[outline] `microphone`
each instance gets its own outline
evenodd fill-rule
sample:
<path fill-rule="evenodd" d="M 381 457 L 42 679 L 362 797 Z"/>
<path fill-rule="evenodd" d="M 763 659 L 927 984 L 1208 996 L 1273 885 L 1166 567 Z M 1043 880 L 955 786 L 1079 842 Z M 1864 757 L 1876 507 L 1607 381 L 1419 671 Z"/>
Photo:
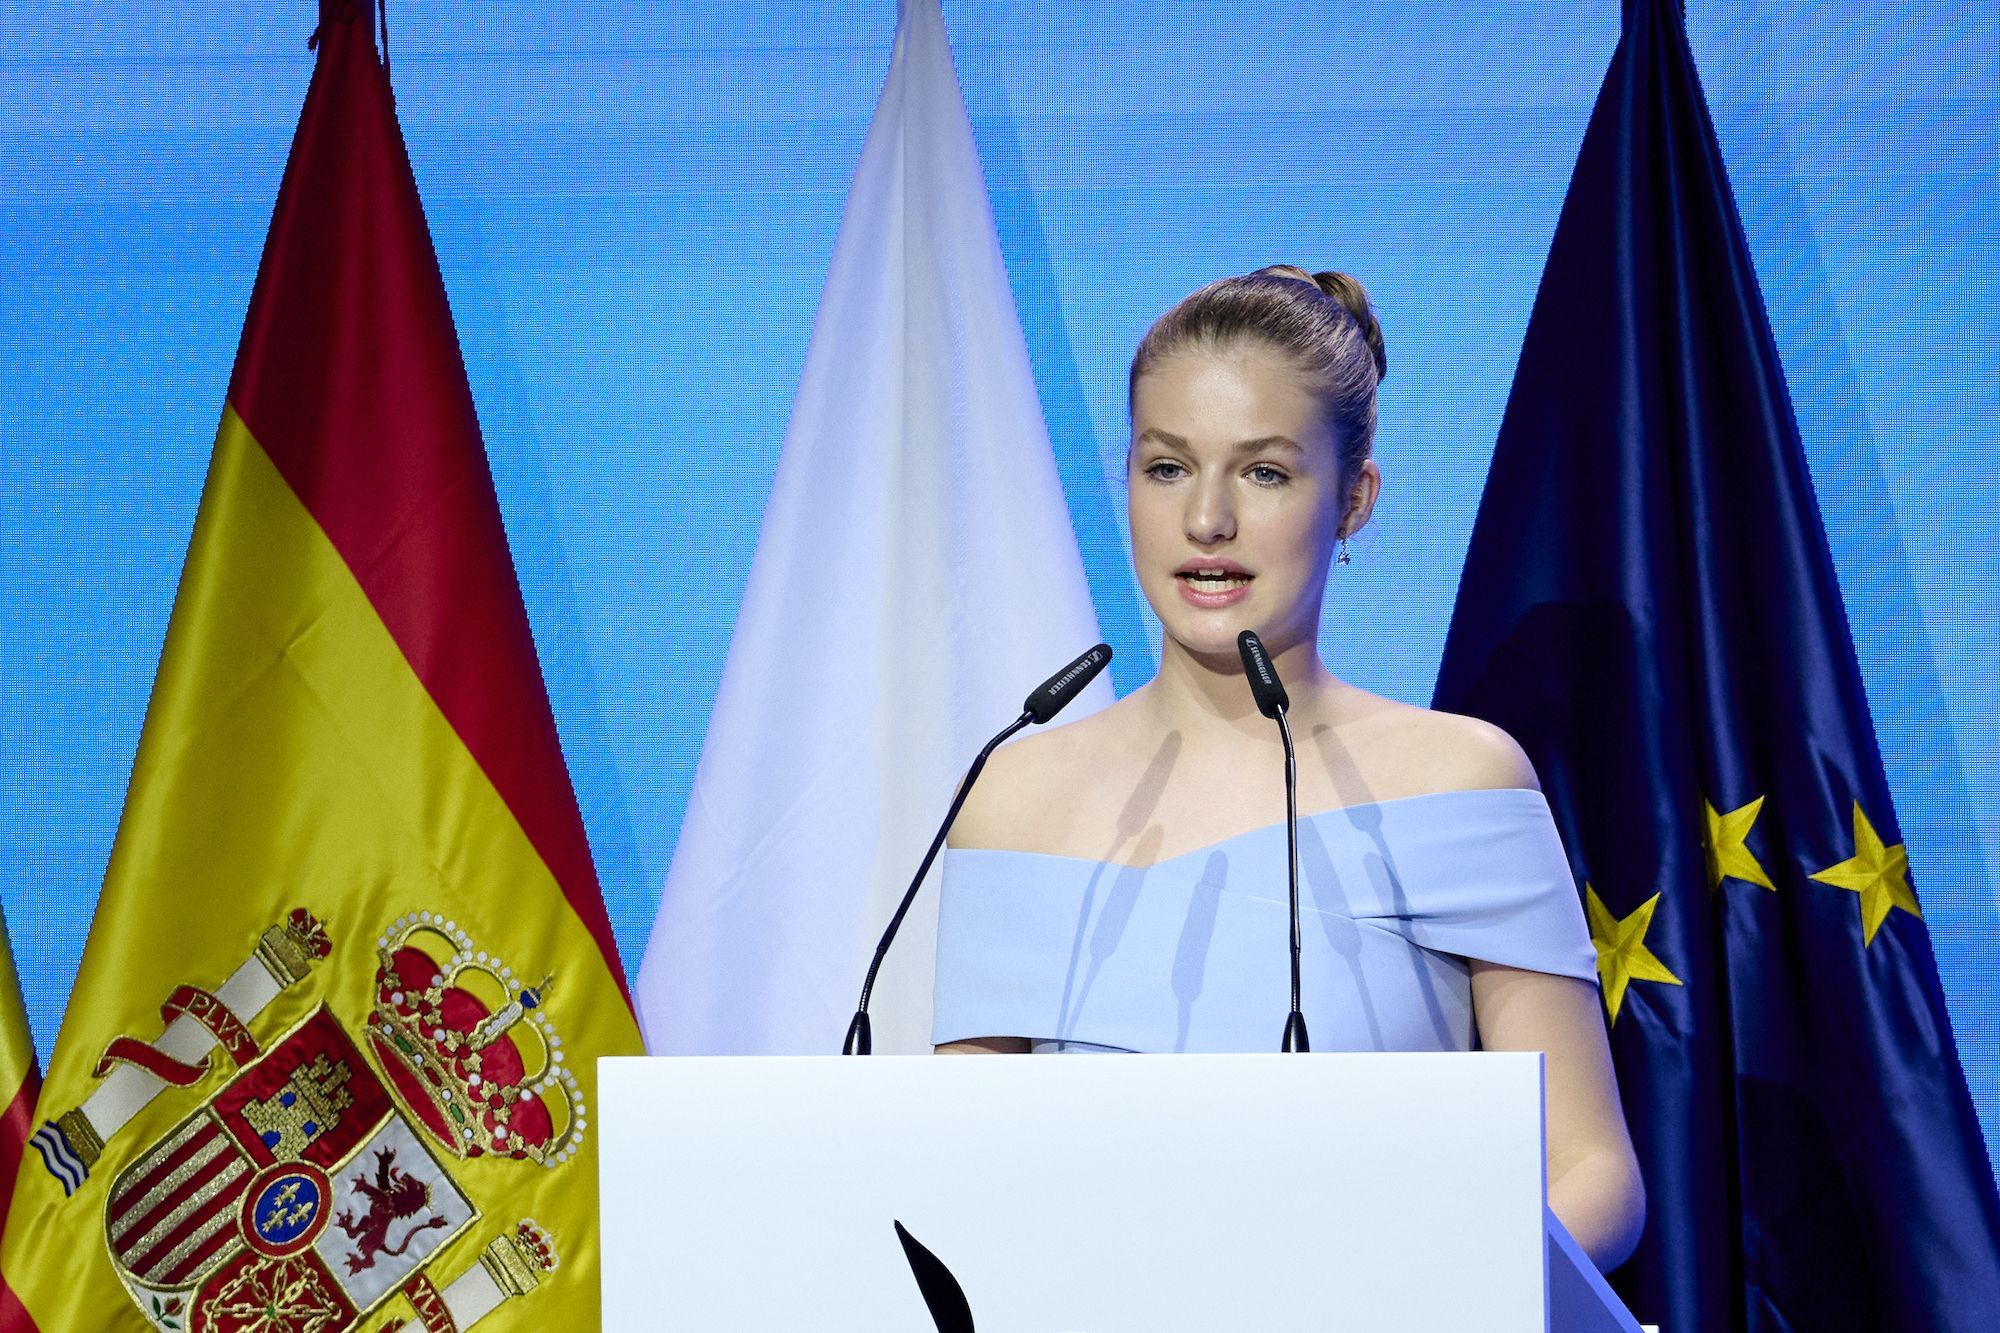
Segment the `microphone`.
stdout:
<path fill-rule="evenodd" d="M 1288 695 L 1255 631 L 1245 630 L 1238 637 L 1239 651 L 1258 710 L 1268 718 L 1279 720 L 1289 707 Z"/>
<path fill-rule="evenodd" d="M 1113 652 L 1107 644 L 1100 643 L 1077 658 L 1042 684 L 1027 697 L 1023 707 L 1024 715 L 1038 725 L 1046 723 L 1059 713 L 1075 695 L 1090 684 L 1109 662 Z"/>
<path fill-rule="evenodd" d="M 1301 1009 L 1301 934 L 1297 834 L 1295 750 L 1287 716 L 1290 700 L 1262 643 L 1254 631 L 1244 630 L 1238 636 L 1239 651 L 1258 711 L 1278 724 L 1284 750 L 1289 889 L 1291 1010 L 1285 1026 L 1281 1050 L 1286 1053 L 1309 1052 L 1307 1029 Z"/>
<path fill-rule="evenodd" d="M 1099 643 L 1068 664 L 1027 696 L 1021 715 L 993 737 L 979 752 L 969 768 L 949 808 L 875 950 L 843 1046 L 843 1055 L 869 1055 L 872 1051 L 872 1031 L 867 1010 L 881 964 L 959 812 L 992 752 L 1002 743 L 1027 726 L 1046 724 L 1098 676 L 1113 656 L 1109 644 Z"/>

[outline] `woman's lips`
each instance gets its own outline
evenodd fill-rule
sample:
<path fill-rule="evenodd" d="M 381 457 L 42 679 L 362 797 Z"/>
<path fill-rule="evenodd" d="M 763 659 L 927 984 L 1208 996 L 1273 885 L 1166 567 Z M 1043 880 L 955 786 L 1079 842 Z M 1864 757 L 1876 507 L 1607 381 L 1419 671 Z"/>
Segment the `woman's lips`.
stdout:
<path fill-rule="evenodd" d="M 1203 609 L 1215 609 L 1233 606 L 1247 597 L 1254 576 L 1234 570 L 1224 572 L 1210 571 L 1179 571 L 1175 576 L 1182 600 L 1189 605 Z"/>

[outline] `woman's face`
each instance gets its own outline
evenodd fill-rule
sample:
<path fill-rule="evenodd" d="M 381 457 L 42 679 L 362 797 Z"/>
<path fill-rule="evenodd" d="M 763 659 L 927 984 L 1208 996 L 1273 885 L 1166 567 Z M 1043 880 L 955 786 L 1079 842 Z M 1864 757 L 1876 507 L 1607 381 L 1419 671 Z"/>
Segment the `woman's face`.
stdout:
<path fill-rule="evenodd" d="M 1158 363 L 1135 384 L 1128 483 L 1128 506 L 1135 567 L 1144 593 L 1172 639 L 1197 655 L 1236 658 L 1236 634 L 1254 628 L 1274 654 L 1315 638 L 1327 570 L 1346 510 L 1334 438 L 1316 402 L 1283 355 L 1254 340 L 1218 351 L 1180 350 Z"/>

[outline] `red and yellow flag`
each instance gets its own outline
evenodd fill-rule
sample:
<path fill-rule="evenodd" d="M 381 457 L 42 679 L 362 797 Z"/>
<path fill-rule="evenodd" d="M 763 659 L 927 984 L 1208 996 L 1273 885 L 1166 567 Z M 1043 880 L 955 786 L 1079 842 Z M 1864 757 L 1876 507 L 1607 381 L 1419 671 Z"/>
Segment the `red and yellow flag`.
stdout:
<path fill-rule="evenodd" d="M 0 914 L 0 1239 L 4 1239 L 9 1203 L 33 1127 L 33 1116 L 41 1084 L 41 1075 L 25 1011 L 4 914 Z M 0 1266 L 0 1321 L 6 1321 L 13 1306 L 6 1270 Z"/>
<path fill-rule="evenodd" d="M 372 31 L 372 4 L 324 4 L 319 57 L 275 210 L 103 892 L 5 1221 L 0 1329 L 325 1333 L 354 1329 L 591 1329 L 598 1323 L 594 1058 L 641 1049 L 516 582 L 447 301 Z"/>

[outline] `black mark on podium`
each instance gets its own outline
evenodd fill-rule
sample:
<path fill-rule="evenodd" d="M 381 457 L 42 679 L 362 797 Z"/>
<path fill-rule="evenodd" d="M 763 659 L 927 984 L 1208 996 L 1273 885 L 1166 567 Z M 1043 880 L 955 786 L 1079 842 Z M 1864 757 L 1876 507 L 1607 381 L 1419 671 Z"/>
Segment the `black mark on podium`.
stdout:
<path fill-rule="evenodd" d="M 940 1333 L 975 1333 L 972 1313 L 964 1292 L 946 1265 L 911 1234 L 900 1221 L 895 1221 L 894 1226 L 923 1298 Z"/>

